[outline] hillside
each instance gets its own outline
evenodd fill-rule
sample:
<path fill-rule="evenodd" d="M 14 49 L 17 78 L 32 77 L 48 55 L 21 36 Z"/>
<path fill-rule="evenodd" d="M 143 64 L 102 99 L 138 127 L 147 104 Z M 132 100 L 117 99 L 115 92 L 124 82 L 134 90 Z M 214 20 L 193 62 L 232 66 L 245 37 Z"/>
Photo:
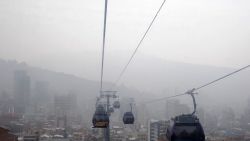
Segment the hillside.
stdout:
<path fill-rule="evenodd" d="M 228 68 L 224 68 L 191 64 L 165 61 L 161 59 L 147 56 L 139 54 L 136 61 L 132 63 L 119 85 L 116 89 L 121 97 L 133 97 L 139 103 L 148 100 L 172 95 L 183 92 L 194 87 L 197 87 L 205 83 L 215 79 L 236 69 Z M 26 70 L 31 77 L 32 87 L 36 81 L 48 81 L 50 84 L 51 94 L 66 94 L 70 91 L 75 91 L 77 94 L 80 107 L 82 107 L 82 112 L 93 113 L 95 97 L 98 95 L 99 83 L 95 81 L 77 77 L 73 75 L 51 71 L 30 66 L 24 63 L 20 63 L 16 61 L 10 61 L 0 60 L 0 91 L 6 91 L 11 94 L 13 93 L 13 72 L 16 70 Z M 236 110 L 240 114 L 243 110 L 250 95 L 249 93 L 250 89 L 249 85 L 250 83 L 250 70 L 245 70 L 238 74 L 237 74 L 199 91 L 200 95 L 197 98 L 198 105 L 209 110 L 215 107 L 221 108 L 229 106 Z M 121 67 L 120 64 L 124 64 L 122 60 L 113 59 L 118 56 L 113 56 L 106 61 L 110 63 L 106 66 L 106 78 L 114 79 L 117 75 Z M 165 101 L 153 104 L 149 106 L 152 107 L 159 106 L 158 110 L 161 111 L 165 108 Z M 180 100 L 184 103 L 191 105 L 191 99 L 186 97 L 181 97 Z M 103 87 L 108 88 L 112 83 L 105 83 Z M 91 114 L 87 115 L 89 119 Z"/>

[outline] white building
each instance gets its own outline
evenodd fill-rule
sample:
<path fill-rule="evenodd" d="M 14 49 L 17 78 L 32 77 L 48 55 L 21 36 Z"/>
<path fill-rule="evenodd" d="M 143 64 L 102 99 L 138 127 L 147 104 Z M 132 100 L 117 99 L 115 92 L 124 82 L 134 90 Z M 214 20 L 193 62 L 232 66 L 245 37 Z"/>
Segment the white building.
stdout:
<path fill-rule="evenodd" d="M 164 139 L 165 137 L 167 127 L 169 124 L 169 122 L 165 120 L 150 120 L 148 123 L 148 141 L 158 141 L 158 139 L 163 137 Z"/>

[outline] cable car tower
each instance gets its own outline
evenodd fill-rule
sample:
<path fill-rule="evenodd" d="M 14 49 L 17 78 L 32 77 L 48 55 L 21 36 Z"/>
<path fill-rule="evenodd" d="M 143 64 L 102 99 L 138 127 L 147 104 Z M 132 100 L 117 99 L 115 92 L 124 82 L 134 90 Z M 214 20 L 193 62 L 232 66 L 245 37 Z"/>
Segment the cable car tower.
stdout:
<path fill-rule="evenodd" d="M 110 99 L 115 99 L 117 98 L 116 93 L 116 91 L 102 91 L 101 94 L 101 98 L 106 98 L 106 109 L 108 116 L 109 118 L 111 114 Z M 104 135 L 105 141 L 110 141 L 110 127 L 109 124 L 105 130 L 104 128 Z"/>
<path fill-rule="evenodd" d="M 94 128 L 104 128 L 104 140 L 106 141 L 110 141 L 110 133 L 109 118 L 114 111 L 114 109 L 115 107 L 117 110 L 120 106 L 120 102 L 115 99 L 119 98 L 118 97 L 116 94 L 117 91 L 101 91 L 101 93 L 100 97 L 97 98 L 96 107 L 96 111 L 93 117 L 93 120 L 92 120 Z M 99 102 L 101 99 L 105 99 L 105 103 L 104 104 L 100 104 Z M 116 100 L 115 102 L 111 105 L 111 99 L 112 99 Z M 113 109 L 112 105 L 114 106 L 114 108 Z M 97 112 L 100 111 L 102 112 Z"/>

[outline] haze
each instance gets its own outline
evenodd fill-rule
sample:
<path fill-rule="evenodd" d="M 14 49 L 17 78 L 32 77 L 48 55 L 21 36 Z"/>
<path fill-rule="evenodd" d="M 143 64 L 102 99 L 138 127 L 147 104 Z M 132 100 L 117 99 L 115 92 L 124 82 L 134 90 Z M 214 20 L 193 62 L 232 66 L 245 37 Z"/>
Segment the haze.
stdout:
<path fill-rule="evenodd" d="M 45 0 L 39 1 L 27 0 L 23 1 L 15 0 L 1 0 L 0 5 L 1 9 L 0 16 L 0 57 L 7 59 L 16 59 L 40 67 L 48 69 L 72 74 L 94 80 L 99 80 L 99 71 L 101 50 L 103 10 L 104 1 L 90 0 L 77 0 L 73 1 L 63 0 Z M 249 64 L 250 58 L 249 38 L 250 24 L 250 2 L 247 0 L 192 0 L 188 1 L 182 0 L 168 0 L 145 41 L 139 51 L 144 54 L 172 61 L 199 64 L 237 68 Z M 109 59 L 111 55 L 118 59 L 125 59 L 117 67 L 121 69 L 137 44 L 160 4 L 162 0 L 128 0 L 124 1 L 120 0 L 109 1 L 108 19 L 107 28 L 107 42 L 106 55 Z M 111 60 L 107 59 L 106 64 L 115 64 L 116 62 Z M 106 73 L 113 69 L 105 67 Z M 104 78 L 108 81 L 112 81 L 112 79 Z M 112 77 L 117 77 L 118 73 Z"/>
<path fill-rule="evenodd" d="M 200 86 L 245 66 L 250 65 L 250 0 L 168 0 L 157 18 L 138 51 L 119 82 L 113 87 L 119 97 L 111 100 L 108 105 L 101 95 L 98 102 L 97 95 L 99 97 L 104 8 L 104 0 L 0 0 L 0 131 L 3 126 L 14 127 L 22 125 L 23 130 L 13 130 L 16 136 L 24 138 L 26 133 L 38 133 L 46 128 L 56 130 L 61 126 L 64 132 L 57 132 L 69 141 L 68 135 L 74 135 L 80 131 L 81 135 L 87 137 L 88 135 L 98 138 L 102 138 L 102 132 L 96 132 L 91 127 L 92 116 L 98 109 L 98 105 L 107 106 L 104 112 L 112 113 L 110 120 L 111 126 L 110 130 L 117 130 L 113 126 L 121 127 L 123 132 L 130 137 L 141 134 L 150 137 L 151 119 L 163 120 L 169 123 L 171 118 L 178 115 L 191 112 L 193 101 L 185 96 L 168 101 L 164 100 L 149 104 L 145 101 L 179 94 Z M 109 0 L 107 22 L 107 36 L 105 52 L 103 90 L 109 90 L 126 64 L 163 0 Z M 249 68 L 198 91 L 196 98 L 198 106 L 197 115 L 204 129 L 206 136 L 212 136 L 234 129 L 248 133 L 250 139 L 250 86 L 250 70 Z M 135 126 L 124 126 L 121 119 L 124 113 L 130 109 L 129 105 L 133 105 L 135 117 Z M 113 105 L 114 112 L 110 112 L 109 105 Z M 115 109 L 115 102 L 122 103 Z M 60 120 L 64 120 L 64 124 L 60 125 Z M 74 127 L 87 131 L 78 130 Z"/>

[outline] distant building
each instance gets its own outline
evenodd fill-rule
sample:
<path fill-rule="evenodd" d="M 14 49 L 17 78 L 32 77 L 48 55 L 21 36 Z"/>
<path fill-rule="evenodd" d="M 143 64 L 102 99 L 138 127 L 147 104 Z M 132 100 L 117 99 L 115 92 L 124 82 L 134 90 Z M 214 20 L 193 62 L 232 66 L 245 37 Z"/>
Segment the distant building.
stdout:
<path fill-rule="evenodd" d="M 113 126 L 111 129 L 110 133 L 111 137 L 111 140 L 114 141 L 123 141 L 124 135 L 124 128 L 120 126 Z"/>
<path fill-rule="evenodd" d="M 11 124 L 9 123 L 17 118 L 15 114 L 14 113 L 14 104 L 13 99 L 11 99 L 8 93 L 4 91 L 0 94 L 0 125 L 6 125 Z"/>
<path fill-rule="evenodd" d="M 24 114 L 26 109 L 29 105 L 30 93 L 30 78 L 27 74 L 26 71 L 19 70 L 14 72 L 14 97 L 15 109 L 15 113 L 22 114 Z"/>
<path fill-rule="evenodd" d="M 37 103 L 38 104 L 43 106 L 43 104 L 46 104 L 50 102 L 49 91 L 49 83 L 45 81 L 37 81 L 35 84 L 35 100 Z"/>
<path fill-rule="evenodd" d="M 84 137 L 82 133 L 80 132 L 74 132 L 73 135 L 72 140 L 75 141 L 83 141 Z"/>
<path fill-rule="evenodd" d="M 39 137 L 35 135 L 31 135 L 29 136 L 25 136 L 23 137 L 23 141 L 39 141 Z"/>
<path fill-rule="evenodd" d="M 7 92 L 3 91 L 2 92 L 0 95 L 0 115 L 6 115 L 4 114 L 14 113 L 12 112 L 14 108 L 13 104 L 13 100 L 11 99 L 9 94 Z"/>
<path fill-rule="evenodd" d="M 169 122 L 164 120 L 150 120 L 148 123 L 148 141 L 157 141 L 161 138 L 165 138 L 165 134 L 166 134 L 167 127 L 169 124 Z"/>
<path fill-rule="evenodd" d="M 0 116 L 0 125 L 6 125 L 7 126 L 12 125 L 12 121 L 16 121 L 20 119 L 21 117 L 18 116 L 12 113 L 7 113 Z"/>
<path fill-rule="evenodd" d="M 1 127 L 0 128 L 0 141 L 18 141 L 18 137 L 15 135 L 11 133 L 10 132 L 7 128 Z"/>
<path fill-rule="evenodd" d="M 73 119 L 77 117 L 77 99 L 75 94 L 67 94 L 69 95 L 59 96 L 55 96 L 54 101 L 55 114 L 57 119 L 57 127 L 59 127 L 66 128 L 69 121 L 70 123 L 72 118 Z"/>
<path fill-rule="evenodd" d="M 140 141 L 146 141 L 147 139 L 147 134 L 145 133 L 141 133 L 139 132 L 137 136 L 137 140 Z"/>

